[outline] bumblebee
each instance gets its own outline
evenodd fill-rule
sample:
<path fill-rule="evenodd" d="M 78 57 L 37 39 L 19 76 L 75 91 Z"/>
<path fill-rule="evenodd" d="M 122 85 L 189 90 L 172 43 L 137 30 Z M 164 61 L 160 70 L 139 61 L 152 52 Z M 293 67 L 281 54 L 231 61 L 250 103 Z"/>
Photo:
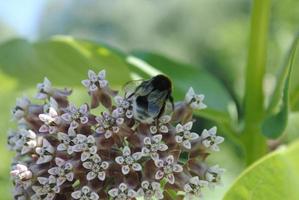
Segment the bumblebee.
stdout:
<path fill-rule="evenodd" d="M 132 101 L 133 112 L 134 118 L 141 122 L 141 123 L 145 123 L 149 124 L 153 122 L 161 116 L 164 112 L 167 101 L 170 101 L 173 110 L 174 106 L 172 94 L 172 84 L 170 79 L 164 75 L 158 75 L 150 79 L 140 83 L 132 93 L 126 97 Z"/>

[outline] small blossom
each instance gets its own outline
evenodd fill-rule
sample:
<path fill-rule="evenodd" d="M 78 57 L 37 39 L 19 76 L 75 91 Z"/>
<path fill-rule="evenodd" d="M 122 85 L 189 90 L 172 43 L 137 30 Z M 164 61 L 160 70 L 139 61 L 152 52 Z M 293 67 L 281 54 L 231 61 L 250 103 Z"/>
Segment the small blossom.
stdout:
<path fill-rule="evenodd" d="M 114 188 L 109 190 L 108 193 L 110 197 L 114 200 L 131 200 L 137 197 L 137 193 L 132 189 L 128 188 L 128 187 L 125 183 L 121 183 L 118 187 L 119 188 Z"/>
<path fill-rule="evenodd" d="M 98 123 L 96 131 L 99 134 L 104 134 L 105 138 L 107 139 L 111 137 L 113 133 L 118 133 L 120 129 L 120 127 L 124 122 L 124 117 L 123 119 L 116 109 L 114 110 L 111 115 L 107 112 L 103 112 L 101 115 L 96 117 L 96 120 Z"/>
<path fill-rule="evenodd" d="M 191 149 L 191 141 L 193 141 L 199 138 L 199 135 L 197 133 L 191 132 L 189 131 L 192 129 L 193 123 L 194 122 L 190 121 L 183 125 L 179 124 L 177 124 L 176 129 L 177 136 L 176 134 L 175 138 L 176 142 L 183 145 L 186 149 Z"/>
<path fill-rule="evenodd" d="M 169 131 L 168 126 L 167 126 L 171 119 L 171 116 L 167 115 L 163 115 L 165 116 L 161 116 L 158 120 L 158 126 L 154 125 L 150 126 L 150 131 L 152 134 L 156 134 L 158 132 L 163 133 L 167 133 Z"/>
<path fill-rule="evenodd" d="M 145 137 L 144 140 L 144 147 L 142 148 L 142 152 L 144 156 L 149 156 L 154 160 L 159 159 L 159 156 L 158 151 L 165 151 L 169 148 L 168 147 L 167 145 L 163 143 L 162 139 L 162 135 L 160 134 L 156 135 L 155 135 L 150 138 L 151 137 Z"/>
<path fill-rule="evenodd" d="M 18 164 L 14 166 L 13 165 L 12 171 L 10 173 L 12 176 L 16 180 L 24 181 L 32 178 L 32 172 L 27 168 L 28 167 L 22 164 Z"/>
<path fill-rule="evenodd" d="M 21 120 L 24 116 L 25 117 L 27 111 L 30 104 L 31 104 L 30 100 L 26 97 L 22 97 L 24 98 L 18 98 L 16 101 L 16 105 L 14 109 L 12 110 L 13 118 L 13 119 L 19 121 L 17 120 Z"/>
<path fill-rule="evenodd" d="M 55 176 L 57 180 L 57 184 L 58 186 L 62 185 L 65 181 L 72 181 L 74 178 L 73 167 L 71 163 L 64 160 L 60 158 L 56 157 L 55 160 L 55 162 L 57 166 L 55 167 L 50 168 L 48 171 L 49 174 Z"/>
<path fill-rule="evenodd" d="M 39 128 L 39 132 L 46 133 L 44 132 L 49 132 L 50 134 L 58 132 L 57 131 L 57 125 L 61 124 L 60 123 L 60 117 L 58 115 L 57 111 L 52 107 L 49 108 L 49 113 L 45 114 L 41 114 L 39 115 L 39 119 L 43 122 L 45 123 Z"/>
<path fill-rule="evenodd" d="M 38 161 L 37 159 L 36 164 L 41 164 L 46 163 L 52 160 L 53 158 L 53 154 L 55 150 L 52 145 L 47 141 L 49 140 L 43 139 L 42 142 L 42 147 L 36 147 L 35 152 L 36 150 L 36 152 L 39 156 Z"/>
<path fill-rule="evenodd" d="M 153 198 L 158 199 L 162 199 L 164 198 L 160 183 L 156 182 L 143 181 L 141 184 L 141 187 L 137 192 L 138 197 L 142 197 L 146 200 L 152 200 Z"/>
<path fill-rule="evenodd" d="M 90 79 L 84 80 L 83 79 L 82 84 L 92 92 L 97 90 L 97 88 L 103 88 L 107 86 L 109 81 L 105 80 L 106 72 L 105 70 L 101 70 L 97 75 L 94 71 L 90 70 L 88 72 L 88 78 Z"/>
<path fill-rule="evenodd" d="M 106 172 L 105 172 L 108 168 L 109 167 L 109 163 L 106 161 L 102 161 L 101 157 L 97 154 L 94 154 L 82 164 L 84 168 L 88 169 L 89 171 L 86 177 L 87 181 L 95 179 L 97 177 L 100 181 L 104 181 L 106 177 Z"/>
<path fill-rule="evenodd" d="M 83 186 L 81 189 L 76 191 L 71 194 L 71 195 L 74 199 L 83 200 L 98 200 L 99 198 L 98 194 L 90 189 L 88 186 Z"/>
<path fill-rule="evenodd" d="M 188 200 L 193 198 L 195 198 L 193 199 L 202 197 L 202 188 L 208 186 L 208 182 L 204 180 L 200 180 L 198 176 L 196 176 L 189 179 L 188 183 L 186 183 L 184 187 L 185 195 L 185 199 Z"/>
<path fill-rule="evenodd" d="M 37 84 L 37 87 L 38 91 L 36 95 L 36 98 L 41 100 L 46 99 L 47 99 L 49 94 L 53 92 L 52 84 L 51 83 L 48 79 L 48 78 L 45 77 L 43 83 L 41 83 Z"/>
<path fill-rule="evenodd" d="M 204 95 L 200 94 L 199 95 L 195 93 L 192 87 L 191 86 L 185 96 L 185 102 L 193 109 L 205 109 L 207 106 L 203 103 L 204 97 Z"/>
<path fill-rule="evenodd" d="M 167 180 L 169 182 L 167 183 L 174 184 L 175 180 L 174 173 L 178 173 L 183 171 L 183 167 L 180 165 L 174 162 L 174 157 L 171 155 L 165 158 L 167 159 L 164 160 L 158 159 L 160 160 L 155 160 L 155 164 L 158 169 L 158 170 L 155 175 L 155 178 L 158 180 L 162 179 L 164 176 Z"/>
<path fill-rule="evenodd" d="M 13 149 L 17 151 L 21 151 L 21 154 L 25 154 L 27 153 L 36 147 L 37 143 L 36 138 L 37 140 L 37 138 L 36 134 L 33 131 L 29 130 L 21 129 L 16 132 L 10 132 L 8 138 L 8 145 L 9 145 L 11 149 Z"/>
<path fill-rule="evenodd" d="M 81 155 L 81 161 L 85 161 L 86 160 L 90 157 L 97 152 L 97 147 L 95 143 L 95 138 L 91 135 L 87 136 L 80 134 L 78 134 L 74 140 L 75 144 L 73 148 L 74 151 L 77 152 L 82 152 Z"/>
<path fill-rule="evenodd" d="M 59 108 L 57 101 L 52 97 L 50 97 L 50 100 L 43 105 L 43 109 L 44 113 L 48 113 L 51 107 L 55 110 L 58 110 Z"/>
<path fill-rule="evenodd" d="M 35 193 L 36 194 L 32 196 L 31 199 L 35 200 L 36 199 L 44 199 L 51 200 L 55 198 L 56 194 L 60 192 L 60 188 L 57 184 L 56 182 L 56 178 L 54 176 L 50 175 L 47 179 L 47 177 L 37 177 L 38 183 L 39 181 L 40 186 L 35 185 L 31 187 Z"/>
<path fill-rule="evenodd" d="M 213 189 L 216 185 L 220 185 L 222 184 L 221 181 L 221 176 L 225 171 L 225 169 L 221 168 L 217 165 L 215 165 L 213 166 L 208 168 L 207 173 L 206 171 L 205 176 L 206 180 L 209 182 L 209 187 Z"/>
<path fill-rule="evenodd" d="M 73 129 L 69 129 L 68 134 L 62 132 L 58 132 L 57 135 L 57 137 L 60 143 L 58 144 L 57 149 L 59 151 L 68 151 L 66 152 L 70 155 L 73 154 L 74 151 L 73 148 L 74 145 L 78 144 L 79 140 L 80 141 L 77 137 L 77 135 Z"/>
<path fill-rule="evenodd" d="M 213 151 L 218 151 L 220 150 L 218 146 L 218 145 L 224 141 L 224 138 L 220 136 L 216 136 L 217 129 L 218 128 L 214 127 L 208 130 L 204 129 L 201 135 L 201 143 L 207 148 L 211 149 Z"/>
<path fill-rule="evenodd" d="M 122 166 L 122 172 L 125 176 L 126 175 L 130 172 L 131 168 L 134 171 L 141 171 L 142 169 L 141 165 L 137 162 L 137 161 L 141 159 L 142 155 L 142 153 L 140 152 L 133 153 L 131 156 L 131 151 L 129 147 L 127 146 L 125 146 L 122 151 L 123 155 L 121 156 L 117 156 L 115 159 L 115 160 L 118 164 Z"/>
<path fill-rule="evenodd" d="M 81 105 L 79 109 L 76 108 L 75 105 L 71 104 L 68 108 L 65 109 L 65 113 L 61 115 L 61 118 L 66 122 L 72 125 L 70 127 L 74 129 L 78 127 L 80 121 L 81 124 L 85 124 L 88 122 L 88 118 L 89 112 L 88 105 L 86 104 Z"/>
<path fill-rule="evenodd" d="M 130 119 L 131 118 L 133 117 L 133 113 L 132 106 L 130 101 L 120 96 L 117 96 L 113 99 L 115 99 L 116 105 L 117 106 L 116 109 L 118 113 L 122 116 L 125 116 Z"/>

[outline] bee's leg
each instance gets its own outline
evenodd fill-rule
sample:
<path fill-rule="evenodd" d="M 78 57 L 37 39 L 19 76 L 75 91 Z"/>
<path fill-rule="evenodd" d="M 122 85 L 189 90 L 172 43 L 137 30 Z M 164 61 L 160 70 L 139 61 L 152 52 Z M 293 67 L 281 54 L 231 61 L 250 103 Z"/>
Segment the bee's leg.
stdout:
<path fill-rule="evenodd" d="M 162 115 L 163 114 L 165 109 L 166 101 L 162 104 L 164 105 L 162 106 L 160 111 L 157 117 L 157 122 L 158 120 Z"/>
<path fill-rule="evenodd" d="M 170 94 L 169 99 L 170 103 L 171 101 L 172 108 L 172 110 L 173 112 L 175 107 L 174 106 L 174 101 L 172 96 Z"/>

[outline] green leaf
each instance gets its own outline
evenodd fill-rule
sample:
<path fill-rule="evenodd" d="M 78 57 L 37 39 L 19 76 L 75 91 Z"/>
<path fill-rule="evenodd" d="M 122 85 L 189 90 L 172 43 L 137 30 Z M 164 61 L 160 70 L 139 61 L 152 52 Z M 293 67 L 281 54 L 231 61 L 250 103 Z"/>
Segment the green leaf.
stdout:
<path fill-rule="evenodd" d="M 233 107 L 235 106 L 231 97 L 223 85 L 219 81 L 203 68 L 195 67 L 181 63 L 175 61 L 160 55 L 148 52 L 143 52 L 133 52 L 133 56 L 128 57 L 127 61 L 131 64 L 130 69 L 134 72 L 139 76 L 145 78 L 161 73 L 168 75 L 173 81 L 174 89 L 173 93 L 176 100 L 183 99 L 188 89 L 192 86 L 196 92 L 205 94 L 205 102 L 209 107 L 196 113 L 203 117 L 214 120 L 220 122 L 220 121 L 225 122 L 229 121 L 230 116 L 228 111 L 229 105 Z"/>
<path fill-rule="evenodd" d="M 20 88 L 34 85 L 39 82 L 41 82 L 44 76 L 47 76 L 54 84 L 72 86 L 81 85 L 81 80 L 86 79 L 88 69 L 92 69 L 98 71 L 106 68 L 108 80 L 114 85 L 118 85 L 119 86 L 130 79 L 128 65 L 125 61 L 124 56 L 109 47 L 95 43 L 81 40 L 77 40 L 71 37 L 62 36 L 58 37 L 54 37 L 49 40 L 30 43 L 29 41 L 18 39 L 12 40 L 1 45 L 0 46 L 0 70 L 5 74 L 16 79 L 19 83 Z"/>
<path fill-rule="evenodd" d="M 266 136 L 273 139 L 279 137 L 283 132 L 287 124 L 288 115 L 289 107 L 289 90 L 290 78 L 293 66 L 295 56 L 298 45 L 299 37 L 297 37 L 294 42 L 287 60 L 287 65 L 283 66 L 278 76 L 278 81 L 268 109 L 268 115 L 265 120 L 262 126 L 262 133 Z"/>
<path fill-rule="evenodd" d="M 288 147 L 284 147 L 264 157 L 256 162 L 244 171 L 239 177 L 228 191 L 224 197 L 224 200 L 250 200 L 254 199 L 263 200 L 279 200 L 283 199 L 294 200 L 298 200 L 299 196 L 299 170 L 299 156 L 298 158 L 299 150 L 299 141 L 297 141 Z"/>

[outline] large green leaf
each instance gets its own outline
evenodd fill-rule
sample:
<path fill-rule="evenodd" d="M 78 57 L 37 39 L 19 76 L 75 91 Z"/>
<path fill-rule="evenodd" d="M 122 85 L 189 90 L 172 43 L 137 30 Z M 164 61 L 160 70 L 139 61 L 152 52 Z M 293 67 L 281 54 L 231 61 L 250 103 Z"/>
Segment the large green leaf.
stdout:
<path fill-rule="evenodd" d="M 140 76 L 145 78 L 151 76 L 161 73 L 167 74 L 171 78 L 173 82 L 174 88 L 174 96 L 178 99 L 182 99 L 191 85 L 197 93 L 198 92 L 205 94 L 205 102 L 208 106 L 208 108 L 197 113 L 204 117 L 220 122 L 229 121 L 229 117 L 228 112 L 229 106 L 235 107 L 231 97 L 223 85 L 219 81 L 203 68 L 195 67 L 177 62 L 163 56 L 148 52 L 140 52 L 133 52 L 133 56 L 128 57 L 127 61 L 131 64 L 130 69 Z"/>
<path fill-rule="evenodd" d="M 283 132 L 287 124 L 289 105 L 289 88 L 290 78 L 293 66 L 294 60 L 298 46 L 298 40 L 299 42 L 298 36 L 294 42 L 289 55 L 288 60 L 286 65 L 282 67 L 281 71 L 279 72 L 277 84 L 268 109 L 268 115 L 263 124 L 262 129 L 264 135 L 270 138 L 276 138 L 280 136 Z"/>
<path fill-rule="evenodd" d="M 290 200 L 299 200 L 299 170 L 299 156 L 298 158 L 299 150 L 299 140 L 290 146 L 282 148 L 266 156 L 255 163 L 242 173 L 232 186 L 225 196 L 224 200 L 279 200 L 285 199 Z"/>
<path fill-rule="evenodd" d="M 42 80 L 45 75 L 55 84 L 71 86 L 80 85 L 82 80 L 86 78 L 88 69 L 93 69 L 97 71 L 101 69 L 105 68 L 110 82 L 115 85 L 119 85 L 130 79 L 128 68 L 123 55 L 113 50 L 102 45 L 86 41 L 76 40 L 71 37 L 62 36 L 60 37 L 55 37 L 47 41 L 35 42 L 32 43 L 25 40 L 17 39 L 5 43 L 0 46 L 0 70 L 5 74 L 16 79 L 20 83 L 17 85 L 24 87 L 34 85 Z"/>

